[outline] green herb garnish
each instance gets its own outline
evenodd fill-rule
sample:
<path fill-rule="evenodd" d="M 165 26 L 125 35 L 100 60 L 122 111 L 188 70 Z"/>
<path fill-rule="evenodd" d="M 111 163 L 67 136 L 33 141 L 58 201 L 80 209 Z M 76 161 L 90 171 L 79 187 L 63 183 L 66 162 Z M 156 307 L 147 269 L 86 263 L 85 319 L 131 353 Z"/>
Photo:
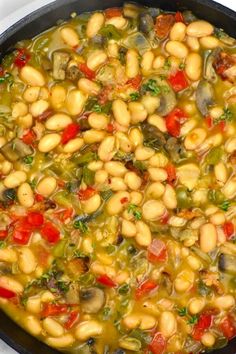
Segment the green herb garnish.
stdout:
<path fill-rule="evenodd" d="M 178 309 L 178 312 L 179 316 L 183 317 L 188 315 L 188 312 L 186 307 L 185 307 Z"/>
<path fill-rule="evenodd" d="M 233 117 L 233 112 L 228 108 L 224 108 L 224 113 L 218 118 L 214 119 L 214 124 L 219 124 L 221 122 L 226 121 L 230 122 L 228 121 L 232 121 Z"/>
<path fill-rule="evenodd" d="M 86 233 L 88 231 L 88 227 L 86 223 L 82 221 L 75 221 L 73 225 L 74 228 L 77 229 L 83 233 Z"/>
<path fill-rule="evenodd" d="M 161 89 L 159 85 L 158 85 L 156 80 L 152 79 L 150 79 L 146 82 L 148 83 L 143 84 L 142 89 L 146 92 L 150 92 L 152 96 L 156 96 L 160 94 L 161 93 Z"/>
<path fill-rule="evenodd" d="M 128 213 L 132 213 L 136 220 L 141 220 L 142 216 L 142 213 L 141 212 L 135 204 L 129 204 L 128 207 Z"/>
<path fill-rule="evenodd" d="M 118 288 L 118 293 L 121 295 L 125 295 L 129 293 L 130 289 L 129 285 L 127 284 L 125 284 L 121 286 Z"/>
<path fill-rule="evenodd" d="M 227 200 L 226 200 L 222 202 L 219 206 L 220 209 L 224 211 L 228 211 L 229 207 L 231 206 L 231 202 Z"/>
<path fill-rule="evenodd" d="M 136 101 L 140 98 L 140 94 L 138 92 L 134 92 L 130 94 L 130 97 L 131 101 Z"/>
<path fill-rule="evenodd" d="M 23 158 L 23 162 L 28 165 L 32 164 L 33 160 L 34 160 L 33 156 L 27 156 Z"/>
<path fill-rule="evenodd" d="M 194 315 L 190 317 L 188 321 L 188 324 L 196 324 L 198 321 L 198 316 L 196 315 Z"/>
<path fill-rule="evenodd" d="M 92 111 L 98 113 L 102 113 L 102 109 L 101 104 L 100 106 L 97 102 L 92 108 Z"/>
<path fill-rule="evenodd" d="M 171 66 L 171 60 L 168 58 L 166 58 L 165 61 L 163 68 L 166 70 L 169 70 Z"/>
<path fill-rule="evenodd" d="M 100 193 L 101 198 L 105 201 L 109 200 L 113 194 L 113 191 L 110 189 L 102 191 Z"/>

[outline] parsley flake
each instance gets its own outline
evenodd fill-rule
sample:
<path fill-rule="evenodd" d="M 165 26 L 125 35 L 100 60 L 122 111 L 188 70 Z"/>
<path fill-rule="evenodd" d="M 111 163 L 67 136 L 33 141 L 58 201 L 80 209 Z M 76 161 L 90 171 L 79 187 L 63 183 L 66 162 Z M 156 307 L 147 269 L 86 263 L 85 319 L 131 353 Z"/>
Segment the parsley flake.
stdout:
<path fill-rule="evenodd" d="M 132 213 L 136 220 L 141 220 L 142 216 L 142 214 L 140 210 L 138 210 L 138 207 L 134 204 L 129 204 L 128 207 L 128 213 Z"/>

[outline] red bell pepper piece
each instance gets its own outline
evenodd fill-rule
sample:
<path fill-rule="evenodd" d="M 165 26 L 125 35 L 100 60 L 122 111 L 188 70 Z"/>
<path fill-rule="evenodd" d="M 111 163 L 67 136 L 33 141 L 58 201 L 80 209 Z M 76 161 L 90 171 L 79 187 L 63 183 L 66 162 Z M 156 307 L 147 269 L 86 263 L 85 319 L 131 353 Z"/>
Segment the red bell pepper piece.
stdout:
<path fill-rule="evenodd" d="M 99 276 L 99 277 L 95 280 L 99 283 L 107 287 L 111 287 L 112 288 L 117 286 L 117 284 L 108 276 L 104 274 L 104 275 Z"/>
<path fill-rule="evenodd" d="M 176 169 L 174 165 L 170 164 L 168 164 L 165 169 L 166 169 L 167 175 L 167 182 L 172 185 L 176 180 L 177 176 L 176 175 Z"/>
<path fill-rule="evenodd" d="M 24 136 L 23 134 L 22 140 L 25 144 L 30 145 L 32 145 L 35 141 L 36 137 L 35 133 L 31 130 L 29 130 Z"/>
<path fill-rule="evenodd" d="M 213 315 L 211 314 L 203 314 L 205 313 L 201 314 L 199 318 L 198 323 L 194 326 L 192 336 L 194 339 L 198 341 L 202 339 L 201 338 L 205 331 L 207 329 L 211 326 L 213 318 Z"/>
<path fill-rule="evenodd" d="M 105 10 L 105 15 L 107 19 L 109 19 L 114 17 L 118 17 L 122 16 L 122 10 L 119 8 L 109 8 Z"/>
<path fill-rule="evenodd" d="M 129 84 L 136 90 L 138 90 L 140 88 L 142 80 L 142 76 L 141 75 L 137 75 L 137 76 L 133 78 L 128 80 L 127 83 L 128 84 Z"/>
<path fill-rule="evenodd" d="M 158 284 L 152 280 L 150 278 L 139 285 L 135 293 L 135 298 L 138 300 L 142 298 L 144 296 L 148 295 L 150 292 L 158 287 Z"/>
<path fill-rule="evenodd" d="M 42 237 L 50 243 L 54 244 L 58 242 L 60 239 L 60 231 L 50 222 L 46 222 L 43 226 L 41 230 Z"/>
<path fill-rule="evenodd" d="M 10 290 L 3 287 L 0 287 L 0 296 L 1 298 L 10 299 L 15 297 L 16 295 L 16 293 Z"/>
<path fill-rule="evenodd" d="M 29 53 L 28 54 L 25 48 L 20 48 L 22 49 L 18 49 L 17 52 L 14 62 L 15 65 L 20 69 L 22 68 L 27 64 L 31 57 Z"/>
<path fill-rule="evenodd" d="M 223 333 L 223 334 L 227 339 L 231 339 L 236 336 L 236 323 L 234 323 L 232 316 L 228 315 L 220 324 L 220 329 Z"/>
<path fill-rule="evenodd" d="M 107 130 L 109 133 L 113 133 L 115 129 L 114 125 L 111 123 L 110 122 L 107 126 Z"/>
<path fill-rule="evenodd" d="M 27 216 L 27 220 L 29 224 L 36 228 L 37 228 L 43 225 L 44 221 L 44 217 L 42 213 L 34 211 L 30 212 L 29 212 Z"/>
<path fill-rule="evenodd" d="M 79 190 L 78 195 L 80 200 L 85 201 L 83 200 L 88 200 L 90 198 L 94 195 L 95 195 L 97 191 L 93 188 L 94 187 L 89 186 L 87 188 L 83 190 L 84 189 Z"/>
<path fill-rule="evenodd" d="M 65 128 L 62 134 L 62 136 L 61 140 L 62 144 L 66 144 L 68 142 L 72 139 L 76 137 L 80 130 L 80 126 L 79 125 L 75 123 L 71 123 Z"/>
<path fill-rule="evenodd" d="M 234 233 L 234 224 L 232 222 L 228 221 L 224 223 L 223 228 L 224 233 L 227 239 L 230 239 L 231 237 Z"/>
<path fill-rule="evenodd" d="M 6 230 L 0 230 L 0 240 L 4 240 L 8 235 L 8 231 Z"/>
<path fill-rule="evenodd" d="M 186 113 L 181 109 L 180 108 L 176 108 L 165 117 L 166 127 L 169 134 L 175 137 L 177 137 L 180 135 L 181 121 L 186 119 L 187 117 Z"/>
<path fill-rule="evenodd" d="M 182 13 L 179 11 L 177 11 L 175 15 L 175 21 L 178 22 L 184 22 L 184 18 Z"/>
<path fill-rule="evenodd" d="M 37 193 L 35 195 L 35 200 L 38 202 L 43 202 L 45 199 L 43 196 Z"/>
<path fill-rule="evenodd" d="M 175 92 L 178 92 L 183 90 L 189 86 L 189 84 L 184 72 L 185 71 L 180 70 L 175 73 L 170 75 L 168 79 L 168 80 L 172 87 Z"/>
<path fill-rule="evenodd" d="M 149 351 L 153 352 L 151 353 L 154 354 L 164 354 L 164 353 L 166 349 L 166 340 L 163 335 L 159 332 L 157 332 L 154 336 L 151 342 L 148 346 Z"/>
<path fill-rule="evenodd" d="M 128 202 L 128 198 L 126 197 L 124 197 L 120 199 L 120 203 L 122 204 L 126 204 Z"/>
<path fill-rule="evenodd" d="M 64 328 L 68 330 L 71 329 L 78 320 L 79 318 L 79 311 L 75 310 L 76 311 L 72 311 L 69 316 L 67 320 L 64 325 Z"/>
<path fill-rule="evenodd" d="M 63 304 L 59 304 L 47 303 L 44 306 L 42 313 L 41 311 L 41 316 L 44 317 L 55 316 L 67 313 L 68 311 L 68 305 Z"/>
<path fill-rule="evenodd" d="M 80 63 L 79 65 L 79 69 L 85 76 L 87 78 L 91 80 L 93 80 L 96 76 L 96 72 L 92 70 L 88 67 L 86 63 Z"/>
<path fill-rule="evenodd" d="M 147 257 L 149 262 L 153 263 L 164 262 L 166 261 L 168 257 L 167 250 L 165 243 L 161 240 L 157 239 L 154 239 L 150 245 L 148 247 L 148 255 Z"/>
<path fill-rule="evenodd" d="M 32 233 L 33 229 L 32 225 L 30 225 L 27 219 L 27 217 L 25 217 L 23 218 L 17 222 L 13 231 L 13 235 L 12 236 L 15 243 L 23 245 L 28 244 L 30 238 Z"/>

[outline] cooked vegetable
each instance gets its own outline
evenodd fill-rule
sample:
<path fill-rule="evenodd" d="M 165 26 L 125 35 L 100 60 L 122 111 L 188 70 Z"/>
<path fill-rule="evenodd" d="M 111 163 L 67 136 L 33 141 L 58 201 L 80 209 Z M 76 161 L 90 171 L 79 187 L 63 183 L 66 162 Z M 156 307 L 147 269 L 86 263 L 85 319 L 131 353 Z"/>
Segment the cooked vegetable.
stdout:
<path fill-rule="evenodd" d="M 26 144 L 21 140 L 17 138 L 15 138 L 4 145 L 0 148 L 0 152 L 4 155 L 6 159 L 12 162 L 14 162 L 20 159 L 32 154 L 33 153 L 33 149 L 28 145 Z"/>
<path fill-rule="evenodd" d="M 65 80 L 66 75 L 66 71 L 67 65 L 70 59 L 70 55 L 68 53 L 59 51 L 55 51 L 53 54 L 53 78 L 56 80 Z"/>
<path fill-rule="evenodd" d="M 139 27 L 140 31 L 146 34 L 148 34 L 154 27 L 154 23 L 153 19 L 151 15 L 147 13 L 141 13 L 139 19 Z"/>
<path fill-rule="evenodd" d="M 214 101 L 214 91 L 212 85 L 208 82 L 204 80 L 203 80 L 199 82 L 196 92 L 196 101 L 197 107 L 203 116 L 207 116 L 208 114 L 208 112 L 209 106 L 213 105 Z"/>
<path fill-rule="evenodd" d="M 105 300 L 104 292 L 100 289 L 95 287 L 90 287 L 92 288 L 85 288 L 80 290 L 80 301 L 82 309 L 85 313 L 96 313 L 103 307 Z"/>
<path fill-rule="evenodd" d="M 236 274 L 236 256 L 227 254 L 220 254 L 219 259 L 219 264 L 218 262 L 219 268 L 219 270 L 226 273 L 231 274 L 235 276 Z"/>

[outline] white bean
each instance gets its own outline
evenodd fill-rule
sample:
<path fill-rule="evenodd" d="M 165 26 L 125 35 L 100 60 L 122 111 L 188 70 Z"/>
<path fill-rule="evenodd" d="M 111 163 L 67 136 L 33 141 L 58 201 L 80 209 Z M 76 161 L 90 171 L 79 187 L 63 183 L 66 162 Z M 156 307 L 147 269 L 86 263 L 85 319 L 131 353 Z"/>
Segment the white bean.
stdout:
<path fill-rule="evenodd" d="M 68 112 L 72 115 L 77 115 L 81 113 L 85 104 L 86 100 L 86 96 L 79 90 L 74 89 L 69 92 L 66 101 L 66 105 Z"/>
<path fill-rule="evenodd" d="M 129 126 L 131 118 L 131 116 L 126 103 L 120 99 L 117 99 L 113 101 L 112 108 L 113 113 L 116 121 L 121 125 L 127 127 Z"/>
<path fill-rule="evenodd" d="M 44 177 L 44 178 L 40 180 L 36 188 L 38 193 L 45 197 L 48 197 L 55 191 L 57 186 L 57 182 L 55 178 L 53 177 Z"/>
<path fill-rule="evenodd" d="M 116 191 L 123 191 L 127 190 L 127 186 L 124 181 L 123 178 L 119 177 L 112 177 L 109 181 L 109 188 L 110 186 L 111 190 Z"/>
<path fill-rule="evenodd" d="M 47 134 L 42 137 L 39 142 L 38 146 L 38 150 L 41 152 L 46 153 L 51 151 L 56 148 L 59 144 L 61 140 L 61 136 L 59 134 L 53 133 L 51 134 Z"/>
<path fill-rule="evenodd" d="M 28 274 L 29 274 L 35 271 L 37 264 L 36 258 L 34 254 L 30 249 L 26 247 L 22 247 L 19 251 L 19 260 L 18 262 L 19 268 L 23 273 Z"/>
<path fill-rule="evenodd" d="M 231 295 L 226 295 L 218 297 L 217 297 L 214 302 L 214 305 L 220 309 L 225 310 L 229 310 L 229 309 L 234 307 L 235 305 L 235 298 Z"/>
<path fill-rule="evenodd" d="M 195 298 L 191 299 L 189 304 L 188 307 L 189 312 L 194 315 L 199 313 L 204 309 L 206 302 L 206 300 L 202 297 L 197 297 L 199 298 Z"/>
<path fill-rule="evenodd" d="M 131 128 L 130 132 L 129 133 L 129 139 L 133 145 L 133 146 L 137 147 L 138 145 L 142 145 L 143 141 L 143 137 L 142 133 L 139 128 Z"/>
<path fill-rule="evenodd" d="M 128 78 L 133 78 L 137 76 L 139 72 L 139 64 L 138 53 L 136 50 L 132 49 L 128 49 L 126 56 L 126 74 Z"/>
<path fill-rule="evenodd" d="M 20 204 L 25 207 L 28 208 L 32 207 L 34 203 L 34 195 L 31 187 L 28 183 L 24 183 L 20 185 L 17 192 L 17 196 Z"/>
<path fill-rule="evenodd" d="M 12 117 L 14 118 L 18 118 L 18 117 L 26 115 L 28 113 L 28 109 L 27 105 L 23 102 L 18 102 L 14 104 L 12 110 Z"/>
<path fill-rule="evenodd" d="M 131 152 L 133 149 L 132 143 L 126 133 L 119 131 L 115 133 L 115 135 L 117 139 L 119 145 L 119 149 L 127 153 Z"/>
<path fill-rule="evenodd" d="M 79 43 L 79 38 L 78 34 L 73 28 L 69 27 L 64 27 L 60 30 L 60 34 L 63 41 L 69 46 L 73 47 L 77 47 Z"/>
<path fill-rule="evenodd" d="M 49 108 L 49 103 L 45 100 L 39 100 L 32 103 L 29 110 L 33 117 L 36 117 L 40 115 Z"/>
<path fill-rule="evenodd" d="M 167 132 L 166 123 L 164 118 L 156 114 L 153 114 L 149 116 L 147 121 L 148 121 L 149 124 L 153 125 L 159 129 L 160 131 L 164 133 Z"/>
<path fill-rule="evenodd" d="M 108 117 L 104 114 L 99 114 L 95 112 L 94 112 L 90 114 L 88 118 L 88 121 L 91 127 L 98 130 L 106 129 L 107 126 L 109 121 Z"/>
<path fill-rule="evenodd" d="M 214 166 L 214 171 L 215 177 L 218 183 L 224 184 L 227 181 L 228 175 L 227 169 L 224 163 L 222 162 L 220 162 Z"/>
<path fill-rule="evenodd" d="M 86 78 L 81 78 L 78 82 L 78 88 L 86 94 L 93 95 L 98 95 L 101 89 L 101 87 L 96 83 Z"/>
<path fill-rule="evenodd" d="M 115 16 L 117 17 L 113 17 L 107 20 L 106 21 L 106 25 L 110 25 L 109 24 L 114 26 L 118 29 L 124 29 L 127 25 L 128 22 L 127 21 L 124 17 L 120 16 Z"/>
<path fill-rule="evenodd" d="M 203 252 L 209 252 L 215 249 L 217 241 L 217 234 L 216 229 L 214 225 L 210 223 L 206 223 L 200 227 L 200 247 Z"/>
<path fill-rule="evenodd" d="M 65 348 L 69 347 L 74 343 L 75 339 L 72 334 L 67 333 L 59 337 L 49 337 L 46 339 L 46 343 L 50 346 L 57 348 Z"/>
<path fill-rule="evenodd" d="M 157 153 L 152 157 L 150 158 L 149 163 L 152 167 L 165 167 L 168 163 L 168 158 L 162 153 Z"/>
<path fill-rule="evenodd" d="M 88 56 L 87 61 L 87 65 L 89 69 L 94 70 L 98 69 L 98 67 L 105 63 L 107 59 L 107 54 L 102 50 L 95 50 Z"/>
<path fill-rule="evenodd" d="M 130 329 L 139 328 L 142 330 L 147 330 L 152 328 L 155 327 L 156 323 L 156 321 L 155 317 L 147 314 L 141 313 L 136 313 L 128 315 L 123 319 L 123 323 L 126 328 Z"/>
<path fill-rule="evenodd" d="M 173 313 L 169 311 L 165 311 L 161 313 L 159 320 L 159 329 L 162 334 L 166 337 L 168 338 L 172 336 L 177 330 L 177 322 L 175 317 Z"/>
<path fill-rule="evenodd" d="M 138 190 L 140 187 L 142 183 L 142 179 L 134 172 L 130 171 L 131 172 L 127 172 L 124 178 L 124 180 L 128 187 L 133 190 Z"/>
<path fill-rule="evenodd" d="M 115 215 L 121 213 L 126 206 L 130 199 L 130 195 L 128 192 L 124 191 L 120 191 L 116 193 L 108 200 L 106 207 L 107 211 L 109 215 Z"/>
<path fill-rule="evenodd" d="M 160 201 L 154 200 L 150 200 L 146 202 L 145 202 L 142 207 L 142 214 L 145 219 L 149 221 L 154 221 L 158 219 L 164 214 L 166 209 L 165 208 L 164 204 Z"/>
<path fill-rule="evenodd" d="M 24 289 L 21 283 L 18 281 L 7 276 L 0 276 L 0 286 L 7 289 L 12 291 L 16 293 L 22 293 Z"/>
<path fill-rule="evenodd" d="M 198 38 L 196 37 L 187 36 L 186 41 L 186 43 L 191 50 L 196 52 L 200 50 L 200 44 Z"/>
<path fill-rule="evenodd" d="M 156 152 L 152 149 L 151 148 L 140 145 L 138 146 L 137 147 L 135 151 L 135 158 L 140 161 L 144 161 L 150 159 L 155 153 Z"/>
<path fill-rule="evenodd" d="M 84 212 L 90 214 L 94 212 L 100 207 L 101 203 L 101 198 L 99 194 L 96 194 L 84 202 L 83 203 L 83 208 Z"/>
<path fill-rule="evenodd" d="M 168 177 L 167 173 L 165 169 L 156 167 L 157 168 L 152 167 L 151 166 L 148 170 L 150 177 L 151 180 L 154 181 L 158 181 L 162 182 L 166 181 L 167 177 Z"/>
<path fill-rule="evenodd" d="M 137 233 L 135 237 L 135 239 L 138 244 L 139 245 L 143 247 L 147 247 L 151 244 L 152 240 L 152 237 L 151 232 L 149 226 L 142 221 L 137 221 L 136 225 Z"/>
<path fill-rule="evenodd" d="M 105 21 L 104 15 L 101 13 L 93 13 L 88 22 L 87 28 L 86 30 L 86 34 L 88 38 L 92 38 L 93 37 L 99 32 L 103 25 Z"/>
<path fill-rule="evenodd" d="M 165 187 L 162 183 L 158 182 L 154 182 L 147 187 L 146 192 L 146 197 L 149 198 L 159 199 L 164 193 L 165 191 Z"/>
<path fill-rule="evenodd" d="M 4 248 L 6 249 L 0 249 L 0 260 L 1 262 L 14 263 L 17 261 L 17 254 L 14 250 L 9 248 Z"/>
<path fill-rule="evenodd" d="M 167 209 L 175 209 L 177 206 L 177 202 L 176 193 L 174 189 L 171 185 L 167 184 L 165 188 L 165 191 L 162 198 L 165 205 Z"/>
<path fill-rule="evenodd" d="M 55 114 L 48 119 L 47 120 L 45 124 L 46 129 L 51 130 L 60 131 L 64 129 L 71 123 L 72 123 L 72 119 L 67 115 L 62 113 L 59 113 Z"/>
<path fill-rule="evenodd" d="M 17 187 L 26 181 L 27 177 L 26 173 L 23 171 L 13 171 L 3 180 L 3 184 L 8 188 L 13 188 Z"/>
<path fill-rule="evenodd" d="M 116 152 L 116 141 L 115 137 L 112 136 L 108 136 L 102 141 L 98 149 L 98 155 L 101 161 L 109 161 L 112 159 Z"/>
<path fill-rule="evenodd" d="M 226 198 L 229 199 L 233 198 L 236 194 L 236 178 L 234 175 L 234 177 L 227 181 L 227 182 L 222 189 L 222 191 Z"/>
<path fill-rule="evenodd" d="M 212 36 L 207 36 L 200 38 L 200 40 L 199 41 L 201 46 L 207 49 L 214 49 L 218 47 L 220 42 L 219 41 L 216 37 Z"/>
<path fill-rule="evenodd" d="M 88 130 L 83 133 L 83 137 L 85 144 L 91 144 L 98 143 L 102 141 L 103 141 L 106 135 L 106 131 L 102 130 L 101 130 L 92 129 Z"/>
<path fill-rule="evenodd" d="M 64 330 L 62 326 L 55 320 L 49 317 L 47 318 L 45 318 L 42 322 L 43 327 L 46 332 L 50 335 L 54 337 L 60 337 L 64 334 Z"/>
<path fill-rule="evenodd" d="M 122 223 L 121 228 L 121 232 L 123 236 L 128 237 L 134 237 L 136 234 L 136 227 L 134 223 L 128 220 L 123 220 Z"/>
<path fill-rule="evenodd" d="M 204 346 L 209 347 L 213 347 L 214 345 L 216 340 L 214 334 L 213 334 L 209 332 L 205 332 L 202 336 L 201 338 L 201 342 Z"/>
<path fill-rule="evenodd" d="M 30 87 L 26 88 L 26 90 L 24 92 L 23 96 L 24 100 L 28 102 L 28 103 L 32 103 L 36 101 L 37 100 L 38 100 L 40 92 L 40 87 L 36 87 L 38 86 L 34 87 Z"/>
<path fill-rule="evenodd" d="M 37 317 L 31 315 L 23 318 L 23 323 L 26 329 L 30 334 L 34 336 L 38 336 L 40 335 L 42 331 L 42 327 L 39 320 L 38 321 Z"/>
<path fill-rule="evenodd" d="M 169 33 L 170 40 L 175 41 L 180 41 L 180 42 L 184 40 L 186 33 L 186 25 L 182 22 L 176 22 L 171 29 L 170 34 Z"/>
<path fill-rule="evenodd" d="M 91 337 L 93 337 L 101 335 L 103 331 L 103 325 L 97 321 L 93 320 L 90 320 L 82 322 L 76 327 L 75 334 L 76 338 L 81 341 L 84 341 Z"/>
<path fill-rule="evenodd" d="M 149 114 L 153 114 L 160 105 L 160 98 L 158 96 L 154 96 L 144 95 L 141 100 L 142 105 L 143 105 L 148 113 Z"/>
<path fill-rule="evenodd" d="M 171 55 L 172 55 L 177 58 L 182 59 L 186 58 L 188 54 L 188 48 L 182 42 L 176 41 L 168 41 L 166 45 L 166 51 Z"/>
<path fill-rule="evenodd" d="M 27 311 L 35 314 L 39 314 L 41 311 L 41 301 L 40 297 L 36 296 L 32 296 L 28 298 L 26 304 L 26 309 Z"/>
<path fill-rule="evenodd" d="M 141 67 L 144 75 L 152 69 L 153 62 L 154 58 L 154 55 L 152 51 L 148 51 L 144 53 L 142 57 L 141 63 Z"/>
<path fill-rule="evenodd" d="M 66 153 L 73 153 L 79 150 L 80 150 L 80 149 L 84 144 L 84 140 L 81 138 L 75 138 L 73 139 L 72 139 L 67 143 L 63 146 L 63 151 Z"/>
<path fill-rule="evenodd" d="M 191 53 L 187 56 L 185 66 L 185 71 L 189 79 L 193 81 L 196 81 L 200 79 L 202 71 L 202 58 L 200 54 L 196 53 Z"/>
<path fill-rule="evenodd" d="M 20 75 L 21 79 L 27 84 L 31 86 L 37 86 L 41 87 L 45 85 L 45 79 L 41 72 L 33 67 L 29 65 L 25 65 L 21 70 Z"/>
<path fill-rule="evenodd" d="M 186 136 L 184 143 L 186 149 L 189 150 L 194 150 L 202 144 L 206 138 L 207 134 L 206 130 L 202 128 L 197 128 L 193 130 Z"/>
<path fill-rule="evenodd" d="M 147 118 L 148 114 L 148 113 L 143 104 L 139 102 L 130 102 L 128 105 L 129 110 L 131 115 L 131 123 L 133 124 L 137 124 L 144 121 Z"/>
<path fill-rule="evenodd" d="M 62 86 L 60 85 L 56 85 L 51 88 L 51 98 L 50 96 L 51 103 L 54 109 L 59 109 L 63 106 L 66 99 L 67 90 Z"/>
<path fill-rule="evenodd" d="M 214 30 L 214 28 L 210 23 L 203 20 L 196 20 L 198 21 L 194 21 L 187 26 L 187 35 L 194 37 L 201 37 L 208 36 L 212 34 Z"/>
<path fill-rule="evenodd" d="M 124 166 L 122 162 L 116 161 L 109 161 L 111 162 L 106 162 L 104 165 L 105 170 L 112 176 L 117 177 L 123 177 L 127 171 L 126 167 Z"/>

